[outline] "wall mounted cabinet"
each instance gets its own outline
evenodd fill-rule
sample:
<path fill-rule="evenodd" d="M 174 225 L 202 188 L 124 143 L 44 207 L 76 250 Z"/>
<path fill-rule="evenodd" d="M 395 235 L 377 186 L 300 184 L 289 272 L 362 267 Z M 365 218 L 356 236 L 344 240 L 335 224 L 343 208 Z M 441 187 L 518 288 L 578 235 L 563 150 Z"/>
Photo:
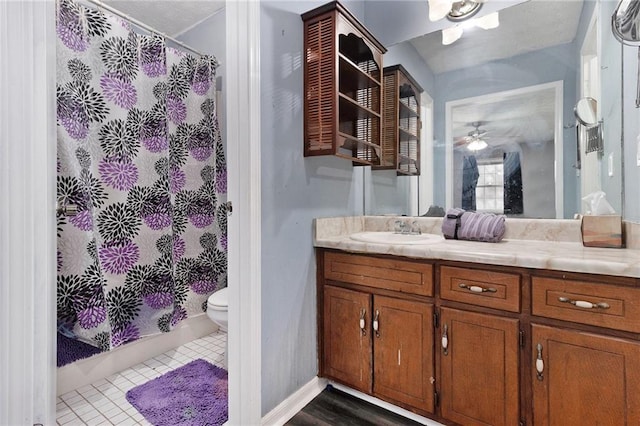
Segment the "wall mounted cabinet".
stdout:
<path fill-rule="evenodd" d="M 332 2 L 301 15 L 304 25 L 304 156 L 333 155 L 351 160 L 356 164 L 370 165 L 380 163 L 382 123 L 382 55 L 387 51 L 352 14 L 338 2 Z"/>
<path fill-rule="evenodd" d="M 383 75 L 384 98 L 383 103 L 383 116 L 382 153 L 379 165 L 375 165 L 373 169 L 395 169 L 398 175 L 420 175 L 420 133 L 421 129 L 420 108 L 420 95 L 423 90 L 420 86 L 400 64 L 384 68 Z"/>

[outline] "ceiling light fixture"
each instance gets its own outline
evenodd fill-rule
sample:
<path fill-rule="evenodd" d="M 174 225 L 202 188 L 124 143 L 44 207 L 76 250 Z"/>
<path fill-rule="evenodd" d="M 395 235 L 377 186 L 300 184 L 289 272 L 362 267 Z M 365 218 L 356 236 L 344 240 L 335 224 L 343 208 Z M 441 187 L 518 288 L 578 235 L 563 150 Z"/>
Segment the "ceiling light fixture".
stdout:
<path fill-rule="evenodd" d="M 461 24 L 456 25 L 453 27 L 447 28 L 442 30 L 442 45 L 448 45 L 456 41 L 462 36 L 464 29 L 475 26 L 486 30 L 496 28 L 499 26 L 499 12 L 495 12 L 479 18 L 472 19 Z"/>
<path fill-rule="evenodd" d="M 456 1 L 451 3 L 450 11 L 445 15 L 447 19 L 451 21 L 458 22 L 463 21 L 469 19 L 479 12 L 482 6 L 482 2 L 478 1 L 466 0 Z"/>
<path fill-rule="evenodd" d="M 451 0 L 428 0 L 429 8 L 429 19 L 433 22 L 446 18 L 452 21 L 457 22 L 468 19 L 475 15 L 480 9 L 482 5 L 482 1 L 464 0 L 459 1 Z"/>
<path fill-rule="evenodd" d="M 475 139 L 467 145 L 467 149 L 471 151 L 479 151 L 484 149 L 488 147 L 488 143 L 481 139 Z"/>
<path fill-rule="evenodd" d="M 434 22 L 444 18 L 451 11 L 454 1 L 448 0 L 428 0 L 429 8 L 429 17 L 430 21 Z"/>
<path fill-rule="evenodd" d="M 460 26 L 456 26 L 448 28 L 442 30 L 442 44 L 447 45 L 451 44 L 457 40 L 462 36 L 463 32 L 463 28 Z"/>

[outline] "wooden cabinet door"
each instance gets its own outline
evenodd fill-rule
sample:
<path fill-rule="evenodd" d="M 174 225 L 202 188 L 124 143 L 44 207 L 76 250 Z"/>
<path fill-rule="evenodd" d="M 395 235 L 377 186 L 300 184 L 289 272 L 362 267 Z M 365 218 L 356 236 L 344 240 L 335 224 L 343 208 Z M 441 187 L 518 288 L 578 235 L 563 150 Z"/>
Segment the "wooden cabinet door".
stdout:
<path fill-rule="evenodd" d="M 433 305 L 421 302 L 404 300 L 374 295 L 374 314 L 373 330 L 374 376 L 373 393 L 377 396 L 411 406 L 428 413 L 433 413 L 434 403 L 433 322 Z"/>
<path fill-rule="evenodd" d="M 519 424 L 519 323 L 517 319 L 498 317 L 493 315 L 474 313 L 447 308 L 442 308 L 439 340 L 440 362 L 440 373 L 441 413 L 444 418 L 466 426 L 479 425 L 511 426 Z"/>
<path fill-rule="evenodd" d="M 326 376 L 361 391 L 371 393 L 372 389 L 372 372 L 371 311 L 371 294 L 330 286 L 324 286 L 323 342 L 323 371 Z"/>
<path fill-rule="evenodd" d="M 616 338 L 532 324 L 533 348 L 532 385 L 533 389 L 534 425 L 640 425 L 640 344 Z M 536 368 L 536 361 L 541 370 L 540 375 Z"/>

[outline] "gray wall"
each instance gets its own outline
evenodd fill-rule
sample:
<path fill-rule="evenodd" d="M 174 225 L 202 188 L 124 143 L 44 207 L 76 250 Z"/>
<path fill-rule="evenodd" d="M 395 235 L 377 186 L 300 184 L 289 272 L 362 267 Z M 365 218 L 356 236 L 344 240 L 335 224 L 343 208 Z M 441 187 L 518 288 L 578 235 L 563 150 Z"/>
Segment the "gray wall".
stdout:
<path fill-rule="evenodd" d="M 604 124 L 603 126 L 604 152 L 601 168 L 601 177 L 602 190 L 607 194 L 607 198 L 618 214 L 622 213 L 622 172 L 621 168 L 622 154 L 622 95 L 621 86 L 622 64 L 622 45 L 614 38 L 611 28 L 610 18 L 614 12 L 617 2 L 604 0 L 601 4 L 601 13 L 599 21 L 601 38 L 601 89 L 602 97 L 599 106 Z M 613 155 L 613 176 L 608 175 L 608 156 Z"/>
<path fill-rule="evenodd" d="M 625 46 L 623 61 L 624 65 L 623 94 L 623 103 L 624 107 L 623 116 L 624 124 L 623 128 L 624 142 L 624 218 L 629 221 L 640 223 L 640 191 L 638 183 L 640 180 L 640 167 L 637 166 L 637 157 L 639 153 L 637 138 L 640 136 L 640 109 L 635 108 L 635 97 L 637 80 L 636 75 L 638 68 L 638 48 Z"/>
<path fill-rule="evenodd" d="M 300 14 L 326 2 L 325 1 L 281 2 L 262 0 L 261 5 L 261 110 L 262 118 L 261 141 L 262 167 L 262 413 L 267 413 L 317 374 L 316 313 L 316 269 L 312 236 L 312 221 L 317 217 L 353 215 L 362 215 L 362 168 L 354 168 L 350 161 L 332 157 L 303 158 L 303 25 Z M 362 18 L 363 2 L 342 2 L 357 16 Z"/>
<path fill-rule="evenodd" d="M 521 160 L 523 187 L 523 201 L 524 213 L 521 217 L 532 218 L 546 218 L 555 217 L 555 199 L 550 194 L 555 186 L 554 173 L 554 157 L 555 157 L 553 140 L 541 145 L 531 144 L 521 144 Z"/>

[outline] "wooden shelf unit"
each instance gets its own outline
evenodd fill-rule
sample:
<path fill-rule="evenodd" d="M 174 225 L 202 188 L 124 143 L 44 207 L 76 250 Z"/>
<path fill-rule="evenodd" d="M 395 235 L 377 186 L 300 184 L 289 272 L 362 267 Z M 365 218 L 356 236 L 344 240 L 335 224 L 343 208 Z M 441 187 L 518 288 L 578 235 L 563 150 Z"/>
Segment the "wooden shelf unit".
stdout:
<path fill-rule="evenodd" d="M 387 51 L 352 14 L 338 2 L 333 1 L 301 15 L 304 25 L 304 156 L 333 155 L 351 160 L 358 165 L 380 164 L 382 129 L 382 55 Z"/>
<path fill-rule="evenodd" d="M 415 176 L 420 174 L 420 132 L 421 128 L 420 109 L 420 95 L 423 90 L 420 86 L 400 64 L 384 68 L 383 87 L 384 92 L 383 107 L 383 133 L 381 145 L 382 155 L 380 163 L 374 166 L 375 170 L 395 169 L 398 175 L 404 175 Z"/>

